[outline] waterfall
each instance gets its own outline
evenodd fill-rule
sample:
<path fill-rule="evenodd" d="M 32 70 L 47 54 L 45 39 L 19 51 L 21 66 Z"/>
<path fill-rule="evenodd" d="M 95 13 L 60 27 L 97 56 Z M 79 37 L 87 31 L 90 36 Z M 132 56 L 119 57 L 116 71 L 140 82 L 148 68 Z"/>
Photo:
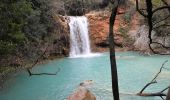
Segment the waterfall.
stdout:
<path fill-rule="evenodd" d="M 71 16 L 70 19 L 69 25 L 70 29 L 70 52 L 69 56 L 72 57 L 88 57 L 92 55 L 90 48 L 90 44 L 88 30 L 88 22 L 86 17 L 84 16 L 78 16 L 80 17 L 76 16 L 76 17 Z"/>

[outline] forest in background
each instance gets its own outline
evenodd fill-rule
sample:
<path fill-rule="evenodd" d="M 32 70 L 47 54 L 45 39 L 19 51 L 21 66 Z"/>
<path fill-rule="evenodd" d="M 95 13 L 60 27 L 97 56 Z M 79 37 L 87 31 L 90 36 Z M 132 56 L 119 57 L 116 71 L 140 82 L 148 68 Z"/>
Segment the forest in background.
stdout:
<path fill-rule="evenodd" d="M 17 62 L 19 62 L 22 60 L 34 58 L 40 50 L 40 46 L 45 45 L 46 42 L 49 42 L 49 39 L 54 31 L 55 24 L 53 20 L 52 13 L 50 6 L 50 0 L 4 0 L 0 0 L 0 56 L 1 54 L 0 59 L 1 67 L 7 67 L 20 66 L 20 63 L 11 63 L 16 61 L 13 60 L 21 60 Z M 12 62 L 10 63 L 6 63 L 10 61 Z"/>
<path fill-rule="evenodd" d="M 28 63 L 32 63 L 46 48 L 49 45 L 57 44 L 56 49 L 59 50 L 54 53 L 50 53 L 42 57 L 47 60 L 49 55 L 56 55 L 54 56 L 62 55 L 66 55 L 68 54 L 62 51 L 69 48 L 69 36 L 64 34 L 67 32 L 63 28 L 60 22 L 60 15 L 66 15 L 79 16 L 89 12 L 93 10 L 96 11 L 106 10 L 111 11 L 112 6 L 111 4 L 107 6 L 109 0 L 61 0 L 6 0 L 0 0 L 0 56 L 0 73 L 10 68 L 24 67 L 24 65 Z M 169 26 L 162 26 L 164 27 L 156 28 L 155 30 L 158 36 L 168 36 Z M 160 11 L 156 13 L 153 17 L 153 22 L 158 20 L 163 17 L 167 16 L 168 12 L 167 10 Z M 153 0 L 154 8 L 155 8 L 164 4 L 160 0 Z M 127 3 L 131 2 L 131 0 L 127 1 L 125 0 L 121 0 L 121 4 L 124 6 L 128 5 Z M 126 13 L 124 18 L 130 21 L 134 19 L 129 19 L 129 13 Z M 169 23 L 168 17 L 167 20 L 161 21 L 161 24 Z M 141 8 L 145 8 L 144 2 L 141 2 L 140 5 Z M 141 23 L 146 24 L 146 19 Z M 124 28 L 123 31 L 124 33 Z"/>
<path fill-rule="evenodd" d="M 10 68 L 22 67 L 27 63 L 32 63 L 44 50 L 49 44 L 57 44 L 57 50 L 58 48 L 57 54 L 53 54 L 56 56 L 61 55 L 68 55 L 62 52 L 63 48 L 61 47 L 69 48 L 68 45 L 69 43 L 68 36 L 65 36 L 66 31 L 65 31 L 60 23 L 60 20 L 59 15 L 83 15 L 84 13 L 89 11 L 93 9 L 96 9 L 102 6 L 104 6 L 98 3 L 102 1 L 94 0 L 90 0 L 86 1 L 80 0 L 63 0 L 65 1 L 57 0 L 0 0 L 0 56 L 0 72 L 2 72 Z M 42 58 L 45 59 L 49 56 L 47 55 L 47 57 Z"/>

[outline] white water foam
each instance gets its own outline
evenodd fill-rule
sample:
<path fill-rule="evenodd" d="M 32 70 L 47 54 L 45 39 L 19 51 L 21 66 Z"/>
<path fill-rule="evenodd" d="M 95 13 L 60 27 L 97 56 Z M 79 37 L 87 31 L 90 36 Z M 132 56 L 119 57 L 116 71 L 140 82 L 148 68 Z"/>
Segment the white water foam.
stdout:
<path fill-rule="evenodd" d="M 84 16 L 78 16 L 80 17 L 76 16 L 76 17 L 71 16 L 70 19 L 69 28 L 70 26 L 70 52 L 69 57 L 71 58 L 86 57 L 91 57 L 98 56 L 101 54 L 97 53 L 92 53 L 90 47 L 90 43 L 88 31 L 88 22 L 86 17 Z"/>

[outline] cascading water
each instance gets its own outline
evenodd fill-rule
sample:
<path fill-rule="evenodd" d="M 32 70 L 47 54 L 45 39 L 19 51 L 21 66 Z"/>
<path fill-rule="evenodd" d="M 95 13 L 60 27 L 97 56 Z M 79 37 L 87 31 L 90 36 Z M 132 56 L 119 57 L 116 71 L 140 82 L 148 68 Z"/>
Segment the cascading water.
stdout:
<path fill-rule="evenodd" d="M 77 17 L 70 17 L 70 21 L 69 25 L 70 29 L 70 57 L 85 57 L 83 56 L 89 57 L 87 56 L 91 55 L 90 44 L 88 32 L 88 25 L 87 18 L 84 16 L 79 17 L 75 16 Z"/>

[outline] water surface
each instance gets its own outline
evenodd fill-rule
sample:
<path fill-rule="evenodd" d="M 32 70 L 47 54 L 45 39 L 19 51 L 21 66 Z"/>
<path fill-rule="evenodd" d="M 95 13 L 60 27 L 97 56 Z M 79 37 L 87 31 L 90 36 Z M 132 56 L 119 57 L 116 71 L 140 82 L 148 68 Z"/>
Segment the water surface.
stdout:
<path fill-rule="evenodd" d="M 44 72 L 48 72 L 52 73 L 57 71 L 60 67 L 60 72 L 54 76 L 35 76 L 29 77 L 27 72 L 24 71 L 16 75 L 11 79 L 7 81 L 8 84 L 6 88 L 0 91 L 0 100 L 65 100 L 79 85 L 82 81 L 87 80 L 93 80 L 94 84 L 89 88 L 97 98 L 97 100 L 112 100 L 111 82 L 109 57 L 108 53 L 104 53 L 99 56 L 88 58 L 64 58 L 59 60 L 55 60 L 43 65 L 39 65 L 33 69 L 34 73 Z M 141 90 L 146 83 L 150 81 L 158 71 L 164 61 L 169 59 L 170 56 L 157 56 L 159 55 L 152 56 L 148 56 L 140 55 L 134 52 L 115 53 L 117 54 L 118 75 L 119 80 L 120 98 L 122 100 L 163 100 L 159 97 L 141 97 L 133 95 Z M 164 70 L 158 78 L 158 83 L 153 85 L 146 90 L 146 92 L 157 92 L 169 85 L 170 77 L 170 72 L 165 70 Z M 165 64 L 165 67 L 170 68 L 170 62 Z"/>

